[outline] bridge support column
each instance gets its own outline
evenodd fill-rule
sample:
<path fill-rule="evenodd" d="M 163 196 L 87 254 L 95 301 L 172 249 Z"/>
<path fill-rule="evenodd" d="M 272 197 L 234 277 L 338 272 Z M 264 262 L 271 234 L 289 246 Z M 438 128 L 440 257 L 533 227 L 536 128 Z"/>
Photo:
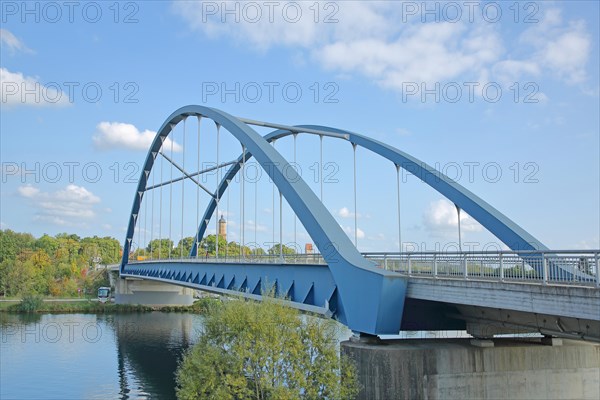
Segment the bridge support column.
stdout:
<path fill-rule="evenodd" d="M 469 338 L 444 340 L 434 339 L 384 341 L 383 343 L 370 343 L 363 341 L 346 341 L 341 344 L 341 353 L 349 357 L 356 364 L 359 382 L 363 387 L 357 399 L 394 399 L 398 398 L 441 399 L 509 399 L 516 398 L 539 399 L 600 399 L 600 345 L 564 339 L 563 346 L 545 346 L 537 339 L 518 341 L 511 339 L 494 339 L 495 347 L 476 347 L 471 345 Z"/>
<path fill-rule="evenodd" d="M 158 306 L 189 305 L 193 304 L 193 298 L 194 290 L 192 289 L 170 284 L 153 281 L 127 278 L 125 279 L 115 279 L 115 302 L 118 304 L 137 304 Z"/>

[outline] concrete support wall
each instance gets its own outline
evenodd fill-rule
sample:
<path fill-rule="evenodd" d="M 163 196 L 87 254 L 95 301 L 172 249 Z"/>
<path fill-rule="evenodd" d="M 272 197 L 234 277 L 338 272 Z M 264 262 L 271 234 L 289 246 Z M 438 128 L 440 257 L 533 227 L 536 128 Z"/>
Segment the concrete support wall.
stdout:
<path fill-rule="evenodd" d="M 562 346 L 548 346 L 533 342 L 519 342 L 509 339 L 494 339 L 495 347 L 476 347 L 471 345 L 469 339 L 439 340 L 391 340 L 382 344 L 370 344 L 348 341 L 341 343 L 341 352 L 355 362 L 362 389 L 358 399 L 559 399 L 600 399 L 600 345 L 564 340 Z"/>
<path fill-rule="evenodd" d="M 163 306 L 166 305 L 192 305 L 194 290 L 189 288 L 154 281 L 131 279 L 115 279 L 115 302 L 118 304 L 137 304 Z"/>

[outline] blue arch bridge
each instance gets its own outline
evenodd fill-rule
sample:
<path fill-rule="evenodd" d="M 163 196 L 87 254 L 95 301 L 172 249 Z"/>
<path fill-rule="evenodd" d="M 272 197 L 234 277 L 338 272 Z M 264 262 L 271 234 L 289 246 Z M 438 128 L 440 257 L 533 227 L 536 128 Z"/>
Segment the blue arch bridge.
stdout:
<path fill-rule="evenodd" d="M 389 145 L 360 134 L 337 128 L 313 125 L 289 126 L 235 117 L 221 110 L 195 105 L 178 108 L 161 126 L 148 152 L 134 197 L 119 275 L 126 280 L 154 281 L 217 293 L 260 299 L 265 290 L 274 291 L 293 307 L 334 318 L 361 335 L 392 335 L 404 330 L 466 330 L 475 337 L 486 338 L 505 333 L 538 332 L 545 335 L 600 341 L 600 251 L 551 250 L 495 208 L 431 166 Z M 356 247 L 359 235 L 356 207 L 356 148 L 373 153 L 395 168 L 396 180 L 388 184 L 397 185 L 398 249 L 379 253 L 361 253 Z M 403 252 L 400 219 L 400 170 L 413 175 L 457 206 L 459 245 L 455 252 Z M 353 151 L 354 231 L 348 236 L 323 203 L 323 178 L 315 192 L 296 170 L 296 138 L 301 135 L 316 135 L 319 139 L 320 169 L 323 165 L 323 139 L 350 143 Z M 256 242 L 258 189 L 249 197 L 245 173 L 249 159 L 262 168 L 272 186 L 273 246 L 270 252 L 246 251 L 245 224 L 253 225 Z M 230 208 L 228 191 L 236 184 L 239 195 L 239 251 L 232 255 L 220 239 L 214 239 L 214 256 L 201 248 L 212 220 L 220 237 L 218 217 Z M 460 242 L 460 211 L 466 212 L 509 248 L 505 251 L 462 252 Z M 294 239 L 298 220 L 317 248 L 317 252 L 286 254 L 283 244 L 282 211 L 283 198 L 294 215 Z M 293 139 L 293 160 L 287 160 L 275 146 L 275 142 L 286 137 Z M 275 240 L 275 192 L 279 198 L 279 240 Z M 254 222 L 246 218 L 246 198 L 254 197 Z M 240 148 L 238 156 L 225 162 L 219 159 L 222 151 Z M 166 232 L 169 240 L 176 236 L 182 239 L 179 248 L 162 244 Z M 173 204 L 176 214 L 181 217 L 180 232 L 173 231 Z M 214 189 L 207 188 L 203 177 L 209 174 L 216 176 Z M 199 162 L 206 154 L 217 161 L 207 168 Z M 257 127 L 273 129 L 263 137 Z M 186 132 L 186 124 L 198 128 L 191 134 Z M 225 144 L 222 130 L 228 131 L 229 144 Z M 209 123 L 210 133 L 205 132 L 203 123 Z M 185 247 L 184 232 L 190 236 Z"/>

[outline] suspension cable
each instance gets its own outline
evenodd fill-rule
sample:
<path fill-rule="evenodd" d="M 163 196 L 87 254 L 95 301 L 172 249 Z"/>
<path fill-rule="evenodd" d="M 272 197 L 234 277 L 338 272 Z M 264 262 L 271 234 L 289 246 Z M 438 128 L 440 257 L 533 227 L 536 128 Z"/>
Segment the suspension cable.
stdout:
<path fill-rule="evenodd" d="M 160 190 L 159 211 L 159 236 L 158 241 L 159 239 L 158 259 L 161 259 L 162 253 L 161 255 L 162 243 L 162 213 L 163 209 L 162 205 L 163 201 L 163 188 L 164 187 L 160 186 Z M 163 179 L 164 159 L 162 158 L 161 159 L 160 172 L 160 176 L 161 182 Z"/>
<path fill-rule="evenodd" d="M 396 168 L 397 176 L 397 200 L 398 222 L 398 228 L 399 248 L 399 252 L 402 253 L 402 247 L 401 226 L 401 211 L 400 190 L 400 166 L 397 164 L 395 164 Z"/>
<path fill-rule="evenodd" d="M 153 247 L 154 229 L 154 209 L 155 199 L 154 193 L 155 191 L 153 189 L 151 196 L 151 202 L 152 200 L 151 209 L 151 224 L 150 245 L 150 255 L 151 259 L 154 259 Z M 151 171 L 152 177 L 152 182 L 154 185 L 155 179 L 155 175 L 154 171 Z M 154 157 L 154 161 L 156 159 L 155 155 Z"/>
<path fill-rule="evenodd" d="M 227 190 L 227 210 L 226 214 L 228 219 L 230 218 L 230 194 L 231 190 Z M 228 226 L 226 223 L 225 228 L 225 234 L 226 242 L 225 240 L 226 246 L 226 252 L 225 257 L 227 261 L 228 255 L 228 245 L 227 236 L 228 230 Z M 231 180 L 227 178 L 227 186 L 229 187 Z"/>
<path fill-rule="evenodd" d="M 283 264 L 283 242 L 282 244 L 283 239 L 283 235 L 282 216 L 283 212 L 282 211 L 282 194 L 280 190 L 279 192 L 279 233 L 279 237 L 280 259 Z"/>
<path fill-rule="evenodd" d="M 257 172 L 257 176 L 255 177 L 254 186 L 254 195 L 255 193 L 254 200 L 254 238 L 255 254 L 257 251 L 258 246 L 257 237 L 257 227 L 258 223 L 257 218 L 257 213 L 258 191 L 258 165 L 256 168 Z"/>
<path fill-rule="evenodd" d="M 216 226 L 215 235 L 215 239 L 216 245 L 215 250 L 215 257 L 218 262 L 219 255 L 219 186 L 220 182 L 219 178 L 220 174 L 220 169 L 217 169 L 216 180 L 216 185 L 215 196 L 216 200 L 215 221 L 215 228 Z M 216 164 L 219 165 L 219 158 L 220 136 L 220 124 L 216 124 L 217 131 L 216 140 Z"/>
<path fill-rule="evenodd" d="M 294 168 L 296 172 L 298 171 L 296 155 L 296 151 L 297 149 L 296 144 L 297 134 L 296 132 L 293 136 L 293 154 Z M 298 248 L 297 237 L 297 216 L 294 212 L 294 249 L 296 253 Z"/>
<path fill-rule="evenodd" d="M 179 245 L 180 249 L 180 259 L 183 259 L 184 231 L 184 200 L 185 196 L 184 195 L 185 191 L 184 190 L 184 186 L 185 180 L 181 180 L 181 197 L 182 195 L 181 204 L 181 237 Z M 182 153 L 182 167 L 185 171 L 185 166 L 186 134 L 186 124 L 187 116 L 183 118 L 183 135 L 182 144 L 183 148 Z"/>
<path fill-rule="evenodd" d="M 172 201 L 173 185 L 169 185 L 169 228 L 168 241 L 171 242 L 172 238 Z M 173 136 L 170 139 L 170 154 L 171 160 L 173 157 L 173 147 L 175 135 L 175 126 L 173 126 L 171 131 Z M 172 243 L 169 243 L 168 255 L 168 259 L 171 259 Z M 173 180 L 173 163 L 171 163 L 170 168 L 170 179 Z"/>
<path fill-rule="evenodd" d="M 320 155 L 319 170 L 320 190 L 320 200 L 322 204 L 323 202 L 323 135 L 319 135 L 320 139 Z"/>
<path fill-rule="evenodd" d="M 147 240 L 146 242 L 147 236 L 147 201 L 145 201 L 144 204 L 144 227 L 143 240 L 144 244 L 147 244 Z M 143 255 L 145 259 L 147 256 L 147 250 L 145 245 L 144 247 Z M 147 181 L 149 172 L 143 171 L 146 176 L 146 183 Z"/>
<path fill-rule="evenodd" d="M 195 242 L 196 240 L 196 259 L 198 258 L 199 248 L 199 229 L 198 231 L 199 223 L 199 197 L 200 191 L 199 193 L 200 186 L 196 184 L 196 230 L 197 228 Z M 197 140 L 197 170 L 200 170 L 200 142 L 201 120 L 202 117 L 199 114 L 197 117 L 198 128 L 197 126 L 198 131 Z"/>
<path fill-rule="evenodd" d="M 357 224 L 357 187 L 356 164 L 356 151 L 357 145 L 354 143 L 352 143 L 353 151 L 353 181 L 354 187 L 353 191 L 354 197 L 354 235 L 355 247 L 357 248 L 358 229 Z"/>
<path fill-rule="evenodd" d="M 242 234 L 241 236 L 242 250 L 245 254 L 245 191 L 246 183 L 245 185 L 246 177 L 245 173 L 246 153 L 246 149 L 243 145 L 242 153 L 243 157 L 242 162 L 242 182 L 241 180 L 242 188 L 242 216 L 241 220 L 242 226 Z"/>
<path fill-rule="evenodd" d="M 138 257 L 140 254 L 141 234 L 141 221 L 140 214 L 141 208 L 142 207 L 138 208 L 137 215 L 135 216 L 138 236 L 137 249 Z M 143 195 L 143 191 L 142 193 L 138 193 L 139 199 L 140 204 L 141 204 Z"/>
<path fill-rule="evenodd" d="M 462 248 L 461 229 L 461 217 L 460 219 L 461 213 L 461 208 L 457 205 L 455 203 L 456 211 L 457 209 L 458 227 L 458 238 L 459 252 L 462 252 Z"/>
<path fill-rule="evenodd" d="M 244 195 L 244 184 L 245 178 L 244 180 L 245 168 L 245 147 L 242 143 L 242 160 L 241 169 L 240 192 L 240 244 L 239 242 L 240 250 L 240 260 L 245 258 L 244 257 L 243 247 L 244 243 L 244 200 L 245 202 Z"/>
<path fill-rule="evenodd" d="M 272 188 L 272 246 L 274 247 L 276 243 L 275 240 L 275 188 L 274 177 L 271 177 L 272 183 L 273 183 Z M 273 149 L 275 149 L 275 140 L 273 140 L 272 143 Z"/>

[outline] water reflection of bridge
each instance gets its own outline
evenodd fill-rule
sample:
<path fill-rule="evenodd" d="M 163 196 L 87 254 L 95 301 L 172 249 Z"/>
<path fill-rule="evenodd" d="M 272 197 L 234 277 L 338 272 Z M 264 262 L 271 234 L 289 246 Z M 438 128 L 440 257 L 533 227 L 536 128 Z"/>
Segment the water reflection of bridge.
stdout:
<path fill-rule="evenodd" d="M 119 380 L 121 398 L 125 399 L 135 397 L 140 394 L 150 393 L 161 399 L 175 398 L 175 385 L 174 374 L 181 356 L 192 343 L 194 336 L 194 321 L 199 321 L 200 317 L 192 314 L 180 313 L 148 312 L 150 313 L 138 313 L 116 314 L 106 318 L 111 318 L 114 327 L 117 347 Z"/>

